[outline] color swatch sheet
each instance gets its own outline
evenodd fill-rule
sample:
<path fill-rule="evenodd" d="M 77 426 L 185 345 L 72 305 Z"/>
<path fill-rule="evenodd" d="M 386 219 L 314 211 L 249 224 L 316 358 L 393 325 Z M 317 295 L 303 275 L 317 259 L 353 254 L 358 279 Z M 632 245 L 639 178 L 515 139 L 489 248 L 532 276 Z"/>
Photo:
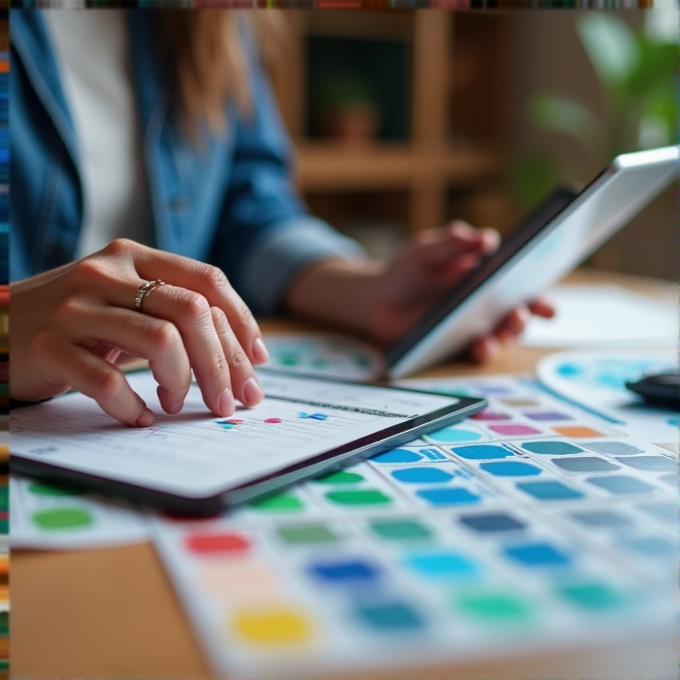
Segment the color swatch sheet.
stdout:
<path fill-rule="evenodd" d="M 290 677 L 355 669 L 416 667 L 423 663 L 449 663 L 631 639 L 640 634 L 663 635 L 675 626 L 677 565 L 677 461 L 670 451 L 631 437 L 623 430 L 551 396 L 527 378 L 506 377 L 490 379 L 431 381 L 417 385 L 447 393 L 485 395 L 491 402 L 487 412 L 364 462 L 254 503 L 230 514 L 200 521 L 156 517 L 154 528 L 156 545 L 216 674 L 232 677 Z"/>
<path fill-rule="evenodd" d="M 62 484 L 55 486 L 13 475 L 10 481 L 10 503 L 11 519 L 10 536 L 12 548 L 57 549 L 63 550 L 72 549 L 101 548 L 142 542 L 149 539 L 149 521 L 146 515 L 136 510 L 132 505 L 87 493 L 81 488 Z"/>

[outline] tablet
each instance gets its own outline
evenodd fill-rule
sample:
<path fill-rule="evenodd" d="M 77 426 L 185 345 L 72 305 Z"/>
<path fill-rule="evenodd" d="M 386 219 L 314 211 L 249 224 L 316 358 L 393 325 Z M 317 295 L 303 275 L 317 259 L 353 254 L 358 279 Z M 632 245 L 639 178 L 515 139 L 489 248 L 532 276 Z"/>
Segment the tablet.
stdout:
<path fill-rule="evenodd" d="M 396 447 L 430 431 L 437 430 L 480 411 L 486 404 L 485 399 L 448 395 L 412 389 L 366 385 L 259 370 L 257 375 L 266 396 L 261 404 L 251 408 L 239 407 L 232 418 L 218 418 L 206 410 L 198 385 L 192 384 L 182 412 L 175 416 L 158 415 L 153 428 L 132 428 L 121 425 L 102 412 L 94 401 L 76 392 L 46 402 L 11 412 L 12 448 L 12 471 L 57 482 L 67 480 L 98 490 L 194 516 L 216 514 L 226 506 L 249 500 L 298 481 Z M 148 370 L 127 376 L 133 389 L 150 405 L 156 404 L 156 382 Z"/>
<path fill-rule="evenodd" d="M 569 186 L 557 190 L 519 226 L 497 251 L 466 277 L 399 341 L 386 350 L 387 374 L 393 378 L 404 377 L 442 362 L 468 346 L 478 337 L 491 333 L 512 309 L 535 298 L 562 278 L 591 254 L 678 176 L 679 146 L 662 148 L 620 155 L 582 191 Z"/>

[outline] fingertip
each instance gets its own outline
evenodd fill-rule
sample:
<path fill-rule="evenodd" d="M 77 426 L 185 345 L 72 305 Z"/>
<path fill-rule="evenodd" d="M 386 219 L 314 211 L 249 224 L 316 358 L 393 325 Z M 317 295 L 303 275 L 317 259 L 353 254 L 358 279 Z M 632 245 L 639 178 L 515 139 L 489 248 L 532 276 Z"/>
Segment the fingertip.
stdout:
<path fill-rule="evenodd" d="M 152 411 L 145 406 L 143 411 L 141 415 L 137 419 L 135 423 L 136 427 L 148 427 L 152 425 L 155 421 L 155 417 Z"/>
<path fill-rule="evenodd" d="M 255 379 L 252 377 L 248 379 L 243 388 L 243 403 L 248 406 L 253 406 L 261 402 L 264 397 L 264 394 L 260 386 Z"/>
<path fill-rule="evenodd" d="M 251 352 L 253 359 L 257 364 L 262 364 L 266 363 L 269 359 L 269 354 L 267 349 L 262 338 L 258 337 L 253 340 Z"/>

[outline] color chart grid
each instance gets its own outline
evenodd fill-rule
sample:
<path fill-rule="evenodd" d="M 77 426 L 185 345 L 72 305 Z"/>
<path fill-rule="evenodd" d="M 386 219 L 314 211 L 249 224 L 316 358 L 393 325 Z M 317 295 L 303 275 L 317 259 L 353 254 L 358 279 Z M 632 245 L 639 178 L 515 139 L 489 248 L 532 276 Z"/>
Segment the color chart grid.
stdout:
<path fill-rule="evenodd" d="M 674 631 L 677 578 L 677 459 L 666 449 L 628 437 L 627 433 L 549 395 L 524 378 L 501 378 L 429 383 L 428 389 L 486 395 L 491 406 L 478 416 L 361 463 L 298 486 L 227 515 L 201 520 L 155 518 L 154 541 L 216 673 L 230 677 L 276 677 L 373 668 L 417 667 L 418 663 L 449 663 L 550 650 L 568 650 Z"/>

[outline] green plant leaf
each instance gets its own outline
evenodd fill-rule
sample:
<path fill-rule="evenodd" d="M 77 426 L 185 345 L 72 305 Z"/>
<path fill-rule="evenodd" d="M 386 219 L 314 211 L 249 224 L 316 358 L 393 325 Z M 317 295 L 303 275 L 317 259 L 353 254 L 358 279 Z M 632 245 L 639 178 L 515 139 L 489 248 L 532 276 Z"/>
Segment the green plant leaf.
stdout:
<path fill-rule="evenodd" d="M 621 94 L 629 75 L 636 66 L 639 58 L 639 48 L 634 34 L 623 20 L 611 13 L 587 13 L 577 21 L 577 32 L 587 54 L 601 81 L 608 91 L 609 95 L 617 96 Z"/>
<path fill-rule="evenodd" d="M 597 146 L 604 132 L 602 125 L 596 116 L 586 107 L 580 103 L 567 98 L 553 95 L 538 95 L 532 99 L 529 105 L 529 115 L 536 124 L 548 130 L 572 137 L 580 142 L 590 151 Z"/>
<path fill-rule="evenodd" d="M 533 207 L 552 190 L 557 182 L 557 164 L 553 156 L 540 149 L 528 152 L 518 159 L 512 172 L 511 181 L 512 192 L 520 208 L 525 212 Z"/>

